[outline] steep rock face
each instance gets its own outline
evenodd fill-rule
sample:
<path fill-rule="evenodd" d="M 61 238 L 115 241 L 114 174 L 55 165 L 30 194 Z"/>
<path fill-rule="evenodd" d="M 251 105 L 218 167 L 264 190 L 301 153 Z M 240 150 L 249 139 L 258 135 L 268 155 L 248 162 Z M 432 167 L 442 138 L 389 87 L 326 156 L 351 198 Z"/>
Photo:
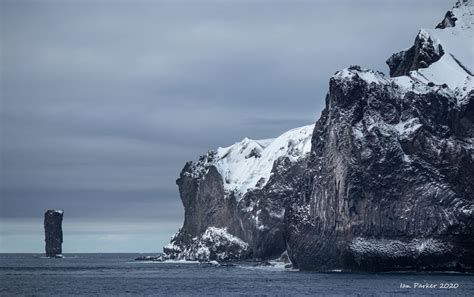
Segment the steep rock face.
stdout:
<path fill-rule="evenodd" d="M 330 80 L 326 106 L 316 125 L 291 130 L 275 139 L 265 140 L 245 139 L 231 146 L 212 151 L 184 167 L 177 182 L 185 211 L 185 223 L 164 250 L 166 258 L 207 261 L 274 258 L 285 250 L 294 266 L 304 270 L 325 270 L 336 269 L 371 270 L 421 269 L 434 270 L 474 270 L 474 90 L 472 41 L 473 9 L 471 0 L 458 2 L 436 29 L 422 29 L 417 36 L 413 47 L 391 57 L 388 62 L 392 77 L 356 66 L 339 71 Z"/>
<path fill-rule="evenodd" d="M 415 44 L 407 50 L 401 51 L 392 55 L 386 62 L 390 69 L 390 76 L 398 76 L 409 75 L 410 71 L 416 70 L 422 68 L 426 68 L 433 63 L 439 60 L 444 53 L 442 46 L 432 39 L 427 32 L 422 30 L 420 31 L 415 40 Z"/>
<path fill-rule="evenodd" d="M 46 210 L 44 217 L 45 241 L 45 251 L 47 257 L 56 257 L 62 254 L 62 249 L 63 235 L 62 230 L 63 210 Z"/>
<path fill-rule="evenodd" d="M 472 53 L 466 53 L 470 48 L 458 46 L 472 42 L 472 0 L 457 4 L 451 13 L 457 17 L 455 26 L 437 30 L 425 30 L 425 40 L 434 40 L 446 51 L 428 65 L 413 64 L 401 74 L 391 70 L 392 76 L 405 75 L 391 79 L 380 73 L 355 67 L 340 71 L 332 77 L 324 111 L 313 132 L 311 155 L 306 173 L 298 195 L 293 198 L 286 212 L 288 254 L 294 266 L 306 270 L 351 269 L 370 270 L 426 269 L 431 270 L 474 270 L 474 120 L 472 113 L 474 94 L 470 70 L 472 66 Z M 414 46 L 414 56 L 422 57 L 415 52 L 424 48 Z"/>
<path fill-rule="evenodd" d="M 291 196 L 304 171 L 306 161 L 305 156 L 309 150 L 313 125 L 290 130 L 276 139 L 256 140 L 246 139 L 229 147 L 211 151 L 196 162 L 188 162 L 183 169 L 177 182 L 185 211 L 185 220 L 182 228 L 172 239 L 170 244 L 164 248 L 164 252 L 168 257 L 176 259 L 187 259 L 212 260 L 216 257 L 220 260 L 263 259 L 279 256 L 285 250 L 284 221 L 284 214 L 287 198 Z M 213 228 L 221 229 L 245 243 L 247 247 L 241 246 L 237 249 L 229 245 L 226 249 L 224 245 L 237 241 L 227 240 L 207 240 L 202 237 L 212 237 L 214 233 L 207 233 Z M 213 250 L 227 250 L 235 251 L 222 253 L 218 257 L 212 254 Z M 215 245 L 219 241 L 219 248 Z M 202 250 L 212 251 L 207 253 Z"/>
<path fill-rule="evenodd" d="M 379 81 L 369 83 L 361 77 L 369 71 L 358 68 L 349 68 L 346 73 L 340 73 L 331 79 L 327 106 L 314 131 L 312 152 L 306 176 L 306 191 L 296 198 L 287 212 L 289 254 L 294 264 L 301 269 L 371 269 L 378 270 L 415 268 L 438 269 L 473 269 L 474 205 L 474 152 L 472 135 L 465 137 L 466 130 L 460 129 L 459 118 L 466 118 L 472 131 L 472 117 L 466 114 L 466 105 L 458 106 L 442 88 L 421 94 L 411 92 L 401 93 L 397 86 L 385 82 L 381 76 Z M 401 245 L 407 245 L 406 250 L 397 249 Z M 467 102 L 473 102 L 472 93 Z"/>

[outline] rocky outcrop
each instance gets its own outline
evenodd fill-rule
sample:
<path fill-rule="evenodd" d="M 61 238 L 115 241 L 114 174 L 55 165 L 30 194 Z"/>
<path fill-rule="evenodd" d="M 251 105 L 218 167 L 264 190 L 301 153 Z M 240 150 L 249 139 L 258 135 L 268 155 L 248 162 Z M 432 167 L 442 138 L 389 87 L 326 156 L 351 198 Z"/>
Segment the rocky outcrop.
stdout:
<path fill-rule="evenodd" d="M 176 245 L 177 240 L 172 240 L 172 244 L 168 245 L 164 249 L 165 254 L 170 258 L 175 259 L 182 259 L 205 262 L 212 261 L 232 261 L 249 259 L 251 255 L 251 251 L 248 244 L 239 238 L 229 233 L 226 228 L 208 227 L 204 233 L 192 239 L 185 245 Z"/>
<path fill-rule="evenodd" d="M 45 241 L 45 251 L 47 257 L 60 257 L 62 253 L 63 234 L 62 230 L 63 210 L 46 210 L 44 217 Z"/>
<path fill-rule="evenodd" d="M 474 160 L 473 135 L 465 136 L 464 129 L 460 129 L 460 119 L 465 118 L 472 131 L 473 119 L 466 112 L 466 105 L 457 105 L 449 91 L 435 87 L 425 93 L 401 92 L 399 87 L 381 74 L 355 67 L 337 73 L 331 80 L 327 105 L 313 132 L 312 152 L 301 194 L 296 197 L 286 212 L 287 226 L 287 241 L 289 256 L 296 267 L 306 270 L 354 269 L 361 270 L 429 269 L 438 270 L 472 270 L 474 266 Z M 466 101 L 470 104 L 474 98 L 471 92 Z M 369 73 L 373 80 L 367 81 Z"/>
<path fill-rule="evenodd" d="M 171 259 L 197 259 L 203 261 L 218 259 L 223 260 L 253 259 L 258 260 L 278 257 L 286 248 L 285 239 L 284 213 L 287 198 L 291 196 L 304 171 L 306 160 L 306 154 L 309 150 L 313 125 L 291 130 L 275 139 L 259 140 L 246 139 L 229 147 L 211 151 L 196 162 L 188 162 L 183 169 L 177 182 L 181 198 L 185 211 L 185 220 L 182 228 L 172 239 L 170 245 L 164 248 L 164 253 Z M 225 231 L 229 236 L 233 236 L 237 240 L 209 240 L 216 234 L 215 227 Z M 243 244 L 233 245 L 239 239 Z M 217 257 L 214 250 L 219 251 Z"/>
<path fill-rule="evenodd" d="M 285 250 L 294 267 L 304 270 L 434 270 L 474 271 L 474 82 L 471 47 L 473 35 L 473 2 L 468 0 L 457 3 L 442 26 L 437 29 L 421 29 L 412 48 L 392 56 L 388 61 L 391 76 L 356 66 L 339 71 L 330 79 L 325 108 L 316 124 L 292 130 L 273 140 L 244 140 L 229 147 L 210 152 L 195 162 L 187 162 L 177 182 L 185 211 L 185 223 L 164 251 L 169 258 L 219 261 L 276 258 Z"/>
<path fill-rule="evenodd" d="M 415 44 L 407 50 L 401 51 L 392 55 L 386 62 L 388 64 L 390 71 L 390 75 L 394 77 L 399 76 L 409 75 L 411 71 L 422 68 L 426 68 L 430 65 L 439 60 L 444 53 L 442 46 L 431 38 L 427 31 L 421 30 L 415 39 Z"/>
<path fill-rule="evenodd" d="M 471 111 L 474 100 L 472 77 L 462 66 L 473 64 L 455 45 L 463 44 L 463 38 L 472 36 L 472 2 L 468 1 L 452 10 L 464 27 L 451 27 L 441 30 L 422 30 L 425 41 L 438 40 L 440 48 L 449 49 L 449 53 L 423 64 L 410 61 L 401 73 L 391 69 L 392 76 L 405 75 L 390 78 L 380 73 L 355 66 L 338 72 L 331 79 L 325 107 L 313 133 L 311 155 L 300 194 L 295 196 L 286 212 L 288 254 L 294 266 L 304 270 L 328 270 L 335 269 L 358 270 L 449 270 L 474 271 L 474 133 L 474 118 Z M 426 57 L 422 47 L 414 45 L 412 57 Z M 457 63 L 455 57 L 466 57 Z"/>
<path fill-rule="evenodd" d="M 438 34 L 432 34 L 431 30 L 421 29 L 415 39 L 414 45 L 408 49 L 399 52 L 392 55 L 386 62 L 390 70 L 390 76 L 394 77 L 401 76 L 409 76 L 411 71 L 427 68 L 431 65 L 439 60 L 445 54 L 446 50 L 443 46 L 443 40 L 445 45 L 456 39 L 463 39 L 470 42 L 472 41 L 472 11 L 470 7 L 472 7 L 472 0 L 461 0 L 456 3 L 452 10 L 448 11 L 443 19 L 436 27 Z M 467 50 L 473 46 L 464 42 L 460 44 L 451 44 L 458 48 L 455 55 L 461 50 Z M 448 36 L 452 33 L 457 34 L 461 34 L 461 36 Z M 472 69 L 466 71 L 472 76 Z M 472 56 L 470 62 L 472 65 Z M 450 30 L 455 28 L 458 30 Z"/>
<path fill-rule="evenodd" d="M 453 13 L 452 11 L 448 11 L 445 16 L 443 20 L 436 26 L 436 29 L 444 29 L 448 27 L 454 27 L 457 19 Z"/>
<path fill-rule="evenodd" d="M 455 26 L 458 19 L 452 9 L 446 13 L 444 18 L 436 27 L 436 29 L 444 29 L 449 27 L 453 27 Z M 469 3 L 473 0 L 458 0 L 455 5 L 453 9 L 457 9 L 472 5 L 472 3 Z"/>

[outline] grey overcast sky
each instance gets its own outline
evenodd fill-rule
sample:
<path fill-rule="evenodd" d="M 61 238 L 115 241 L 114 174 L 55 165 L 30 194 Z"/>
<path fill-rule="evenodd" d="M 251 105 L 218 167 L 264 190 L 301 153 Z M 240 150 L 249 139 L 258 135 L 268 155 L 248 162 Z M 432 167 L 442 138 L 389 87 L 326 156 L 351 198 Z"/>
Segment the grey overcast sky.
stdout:
<path fill-rule="evenodd" d="M 454 2 L 445 0 L 351 1 L 16 1 L 1 0 L 1 151 L 0 252 L 43 252 L 43 212 L 50 208 L 64 208 L 64 252 L 158 252 L 181 225 L 183 212 L 175 181 L 184 163 L 213 148 L 229 145 L 245 137 L 262 138 L 274 137 L 289 129 L 316 121 L 323 107 L 329 77 L 338 70 L 353 64 L 386 72 L 385 60 L 391 53 L 411 46 L 419 27 L 435 27 Z"/>

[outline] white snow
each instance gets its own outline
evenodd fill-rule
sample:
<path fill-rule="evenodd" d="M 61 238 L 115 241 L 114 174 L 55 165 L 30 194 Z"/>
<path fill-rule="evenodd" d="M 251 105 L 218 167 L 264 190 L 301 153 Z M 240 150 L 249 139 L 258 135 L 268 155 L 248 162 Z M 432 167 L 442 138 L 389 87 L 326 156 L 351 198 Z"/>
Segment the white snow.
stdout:
<path fill-rule="evenodd" d="M 457 19 L 455 26 L 442 29 L 421 29 L 418 35 L 428 48 L 430 40 L 438 53 L 443 49 L 444 55 L 436 62 L 426 68 L 413 71 L 407 76 L 403 76 L 391 78 L 386 76 L 381 72 L 354 67 L 350 67 L 337 72 L 332 78 L 341 81 L 350 81 L 357 77 L 365 81 L 368 85 L 379 84 L 393 86 L 392 91 L 400 94 L 402 99 L 404 93 L 411 92 L 422 94 L 435 91 L 457 97 L 458 104 L 463 104 L 469 92 L 474 89 L 474 77 L 470 74 L 474 72 L 473 19 L 473 0 L 469 0 L 462 4 L 457 5 L 452 10 Z M 211 152 L 194 165 L 192 176 L 202 176 L 211 165 L 215 166 L 223 178 L 225 191 L 236 193 L 237 199 L 241 198 L 248 190 L 262 187 L 269 181 L 274 163 L 278 158 L 286 156 L 293 162 L 298 160 L 310 152 L 312 132 L 315 125 L 309 125 L 291 130 L 274 139 L 254 140 L 246 138 L 231 146 L 218 148 L 216 152 Z M 373 125 L 367 130 L 376 127 L 385 134 L 394 131 L 403 137 L 416 132 L 421 126 L 418 119 L 411 119 L 410 121 L 392 125 L 381 126 L 381 124 Z M 362 140 L 364 135 L 361 127 L 357 127 L 352 130 L 355 137 Z"/>
<path fill-rule="evenodd" d="M 354 127 L 352 128 L 354 136 L 358 139 L 362 139 L 364 136 L 364 135 L 361 129 L 357 127 Z"/>
<path fill-rule="evenodd" d="M 209 262 L 213 253 L 214 253 L 216 260 L 223 261 L 231 257 L 238 257 L 240 253 L 246 252 L 249 248 L 248 244 L 236 236 L 229 233 L 226 228 L 208 227 L 201 236 L 193 238 L 192 243 L 185 247 L 184 250 L 179 249 L 180 252 L 178 258 L 192 261 Z"/>
<path fill-rule="evenodd" d="M 170 250 L 181 251 L 181 248 L 179 246 L 175 245 L 174 237 L 172 237 L 171 242 L 166 245 L 163 247 Z"/>
<path fill-rule="evenodd" d="M 410 256 L 411 257 L 417 257 L 424 254 L 442 254 L 449 251 L 450 247 L 443 242 L 432 238 L 420 239 L 414 239 L 408 242 L 403 242 L 398 240 L 382 239 L 371 239 L 358 237 L 351 241 L 349 248 L 356 256 L 367 257 L 365 256 L 380 257 L 385 257 L 394 258 Z"/>
<path fill-rule="evenodd" d="M 474 10 L 472 1 L 468 1 L 464 4 L 452 9 L 452 11 L 457 19 L 454 27 L 450 27 L 442 29 L 423 29 L 419 32 L 434 41 L 435 49 L 439 43 L 443 49 L 445 53 L 439 60 L 428 67 L 428 68 L 412 71 L 411 76 L 426 83 L 432 82 L 438 85 L 445 83 L 453 90 L 457 91 L 460 97 L 464 97 L 468 92 L 474 88 L 474 84 L 472 75 L 474 72 L 474 36 L 473 32 L 474 18 Z"/>
<path fill-rule="evenodd" d="M 366 69 L 361 68 L 357 69 L 357 68 L 350 67 L 341 70 L 335 73 L 333 77 L 334 79 L 343 80 L 347 80 L 345 79 L 351 80 L 357 76 L 369 84 L 373 83 L 377 84 L 384 83 L 388 83 L 391 81 L 382 73 L 377 71 Z"/>
<path fill-rule="evenodd" d="M 423 125 L 419 123 L 419 119 L 417 118 L 412 118 L 406 121 L 402 121 L 397 124 L 393 125 L 393 126 L 398 133 L 402 136 L 407 135 L 409 135 L 415 132 Z"/>
<path fill-rule="evenodd" d="M 293 162 L 298 160 L 311 151 L 311 136 L 315 125 L 309 125 L 291 130 L 274 139 L 256 140 L 252 140 L 247 138 L 231 146 L 217 149 L 217 154 L 215 158 L 214 165 L 222 176 L 224 181 L 224 186 L 227 191 L 233 191 L 239 194 L 243 194 L 253 187 L 254 189 L 260 180 L 260 188 L 267 183 L 270 177 L 274 162 L 279 158 L 286 156 Z"/>
<path fill-rule="evenodd" d="M 248 247 L 248 244 L 239 238 L 229 233 L 226 228 L 208 227 L 203 235 L 202 234 L 202 239 L 211 241 L 215 242 L 216 245 L 219 245 L 221 240 L 222 239 L 228 242 L 239 245 L 240 246 L 246 248 Z"/>
<path fill-rule="evenodd" d="M 443 49 L 444 55 L 437 61 L 432 64 L 427 68 L 422 68 L 410 72 L 409 76 L 403 76 L 391 78 L 386 76 L 381 72 L 354 67 L 350 67 L 339 71 L 333 76 L 334 79 L 343 80 L 353 80 L 356 76 L 370 84 L 389 84 L 393 83 L 398 86 L 401 93 L 410 91 L 421 94 L 433 91 L 449 93 L 453 94 L 457 98 L 459 105 L 469 92 L 474 89 L 474 50 L 474 15 L 473 0 L 468 0 L 466 3 L 457 5 L 452 11 L 457 19 L 455 26 L 442 29 L 421 29 L 417 35 L 422 41 L 422 47 L 427 47 L 430 39 L 436 53 L 440 55 L 440 49 Z M 442 84 L 446 84 L 449 88 L 443 89 Z M 428 86 L 428 83 L 434 83 L 434 86 Z"/>

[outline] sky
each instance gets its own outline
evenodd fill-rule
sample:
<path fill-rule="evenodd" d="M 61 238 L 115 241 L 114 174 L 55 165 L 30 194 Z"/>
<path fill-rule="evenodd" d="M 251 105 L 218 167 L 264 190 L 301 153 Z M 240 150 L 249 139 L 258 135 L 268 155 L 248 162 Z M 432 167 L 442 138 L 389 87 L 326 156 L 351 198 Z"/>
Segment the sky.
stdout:
<path fill-rule="evenodd" d="M 64 209 L 64 253 L 93 252 L 159 252 L 182 224 L 184 213 L 175 181 L 186 161 L 196 159 L 210 149 L 230 145 L 246 137 L 257 139 L 275 137 L 289 129 L 315 122 L 324 106 L 330 75 L 352 64 L 388 73 L 385 61 L 392 53 L 411 46 L 420 27 L 433 28 L 455 2 L 446 0 L 356 1 L 239 1 L 235 0 L 195 1 L 39 1 L 1 0 L 0 62 L 0 252 L 25 252 L 40 253 L 44 251 L 43 215 L 46 209 Z"/>

